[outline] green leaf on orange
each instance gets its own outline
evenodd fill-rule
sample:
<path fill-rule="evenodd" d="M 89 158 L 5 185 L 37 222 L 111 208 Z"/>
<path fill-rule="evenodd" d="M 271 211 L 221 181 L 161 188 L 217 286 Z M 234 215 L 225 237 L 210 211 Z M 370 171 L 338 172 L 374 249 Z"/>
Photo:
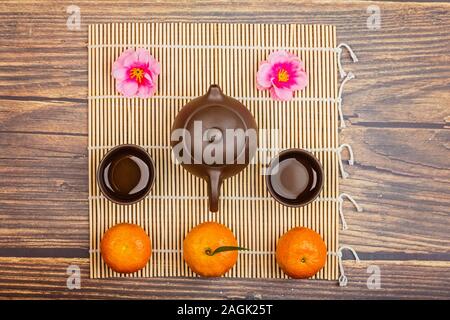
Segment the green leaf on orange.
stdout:
<path fill-rule="evenodd" d="M 205 254 L 212 256 L 218 253 L 222 252 L 231 251 L 248 250 L 250 249 L 242 247 L 234 246 L 221 246 L 223 247 L 219 247 L 213 251 L 209 248 L 208 248 L 205 250 Z"/>

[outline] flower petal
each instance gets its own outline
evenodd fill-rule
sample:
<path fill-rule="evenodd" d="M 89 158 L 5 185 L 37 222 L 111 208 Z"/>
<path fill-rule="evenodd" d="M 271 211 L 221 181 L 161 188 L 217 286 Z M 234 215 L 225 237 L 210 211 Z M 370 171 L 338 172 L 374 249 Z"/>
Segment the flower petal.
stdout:
<path fill-rule="evenodd" d="M 116 61 L 116 63 L 121 64 L 119 65 L 123 65 L 124 60 L 129 56 L 134 53 L 134 50 L 132 49 L 128 49 L 124 51 L 120 54 L 120 55 Z"/>
<path fill-rule="evenodd" d="M 304 62 L 297 57 L 294 58 L 296 58 L 297 66 L 298 70 L 301 72 L 305 72 L 305 69 Z"/>
<path fill-rule="evenodd" d="M 271 53 L 268 58 L 268 62 L 271 64 L 273 64 L 283 62 L 290 59 L 291 57 L 291 55 L 287 52 L 283 50 L 279 50 Z"/>
<path fill-rule="evenodd" d="M 138 58 L 137 60 L 141 63 L 145 64 L 149 63 L 150 58 L 150 54 L 147 50 L 143 48 L 140 48 L 136 50 L 136 54 L 137 54 Z"/>
<path fill-rule="evenodd" d="M 129 78 L 128 69 L 123 67 L 115 67 L 117 68 L 113 68 L 112 74 L 115 79 L 119 80 L 119 81 L 128 79 Z"/>
<path fill-rule="evenodd" d="M 155 93 L 157 89 L 157 84 L 156 82 L 151 86 L 149 88 L 149 96 L 153 96 Z"/>
<path fill-rule="evenodd" d="M 145 73 L 144 76 L 144 77 L 149 83 L 153 85 L 153 81 L 152 77 L 149 73 Z"/>
<path fill-rule="evenodd" d="M 140 86 L 139 86 L 137 94 L 140 98 L 146 98 L 150 97 L 150 86 L 142 85 Z"/>
<path fill-rule="evenodd" d="M 291 100 L 293 97 L 293 91 L 289 89 L 285 88 L 277 88 L 275 85 L 271 90 L 270 92 L 273 99 L 287 101 Z"/>
<path fill-rule="evenodd" d="M 159 75 L 161 70 L 161 67 L 159 62 L 152 56 L 150 56 L 149 59 L 149 65 L 148 67 L 151 73 L 155 75 Z"/>
<path fill-rule="evenodd" d="M 123 66 L 125 67 L 129 67 L 137 63 L 138 61 L 138 57 L 137 53 L 133 51 L 134 52 L 132 52 L 124 58 L 123 62 Z"/>
<path fill-rule="evenodd" d="M 157 85 L 155 84 L 151 84 L 153 85 L 147 85 L 145 91 L 143 88 L 142 91 L 143 96 L 139 95 L 139 91 L 138 94 L 141 98 L 146 98 L 150 97 L 154 95 L 157 89 Z"/>
<path fill-rule="evenodd" d="M 291 87 L 291 89 L 296 90 L 303 90 L 308 84 L 308 77 L 307 73 L 303 71 L 296 76 L 295 81 L 295 85 L 294 83 Z"/>
<path fill-rule="evenodd" d="M 123 82 L 118 82 L 117 86 L 117 90 L 126 97 L 131 97 L 135 96 L 138 90 L 138 84 L 134 81 L 121 81 Z"/>
<path fill-rule="evenodd" d="M 263 89 L 269 89 L 272 85 L 272 81 L 270 80 L 272 72 L 272 67 L 269 63 L 265 63 L 260 66 L 257 74 L 256 75 L 256 85 Z"/>
<path fill-rule="evenodd" d="M 267 89 L 271 87 L 272 85 L 271 79 L 272 67 L 269 63 L 263 63 L 265 64 L 261 64 L 257 73 L 256 80 L 257 86 L 261 89 Z"/>

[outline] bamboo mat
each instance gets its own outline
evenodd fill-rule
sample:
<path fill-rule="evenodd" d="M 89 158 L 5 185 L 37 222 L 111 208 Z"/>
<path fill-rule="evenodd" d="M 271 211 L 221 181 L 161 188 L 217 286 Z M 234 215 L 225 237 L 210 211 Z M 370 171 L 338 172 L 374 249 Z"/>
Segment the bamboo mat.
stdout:
<path fill-rule="evenodd" d="M 216 221 L 231 227 L 240 245 L 252 249 L 248 252 L 240 252 L 237 265 L 227 273 L 226 277 L 267 278 L 286 278 L 277 265 L 274 253 L 277 240 L 284 232 L 295 226 L 306 226 L 319 232 L 325 240 L 329 252 L 337 252 L 339 239 L 338 195 L 339 195 L 337 150 L 338 146 L 338 100 L 336 31 L 334 26 L 323 25 L 213 24 L 162 23 L 158 24 L 128 24 L 89 25 L 89 205 L 90 227 L 90 263 L 91 277 L 99 278 L 123 276 L 134 277 L 164 277 L 195 276 L 183 261 L 181 249 L 185 234 L 194 226 L 204 221 Z M 180 108 L 192 98 L 205 94 L 210 84 L 218 84 L 224 93 L 240 100 L 250 109 L 258 124 L 260 131 L 259 159 L 238 175 L 225 181 L 222 188 L 219 213 L 208 212 L 206 183 L 172 162 L 169 144 L 171 124 Z M 305 207 L 295 209 L 282 206 L 270 197 L 266 189 L 262 172 L 266 165 L 263 159 L 269 159 L 281 149 L 292 147 L 304 148 L 314 153 L 323 164 L 325 175 L 324 188 L 318 199 Z M 134 143 L 147 149 L 156 163 L 156 180 L 150 195 L 144 200 L 134 205 L 124 206 L 113 204 L 102 196 L 96 182 L 96 169 L 101 159 L 111 147 L 126 143 Z M 101 237 L 108 228 L 120 222 L 135 223 L 142 226 L 151 237 L 153 253 L 149 264 L 142 270 L 131 275 L 118 274 L 109 269 L 102 260 L 99 250 Z M 267 93 L 256 90 L 255 76 L 260 61 L 266 59 L 271 51 L 286 49 L 302 58 L 309 76 L 309 85 L 304 91 L 296 93 L 296 98 L 289 102 L 272 101 Z M 162 66 L 156 96 L 146 99 L 121 97 L 115 90 L 115 82 L 111 75 L 112 64 L 123 50 L 140 47 L 147 48 Z M 338 276 L 338 259 L 330 254 L 325 267 L 314 278 L 336 280 Z M 268 133 L 262 129 L 277 129 L 278 133 Z"/>

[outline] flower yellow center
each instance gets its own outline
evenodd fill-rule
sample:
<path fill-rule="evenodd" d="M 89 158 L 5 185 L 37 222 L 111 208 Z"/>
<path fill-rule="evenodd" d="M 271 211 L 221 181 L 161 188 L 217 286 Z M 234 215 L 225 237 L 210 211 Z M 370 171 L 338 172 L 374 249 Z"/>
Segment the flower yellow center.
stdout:
<path fill-rule="evenodd" d="M 289 76 L 288 72 L 284 69 L 283 68 L 278 71 L 278 81 L 281 82 L 287 82 L 289 80 Z"/>
<path fill-rule="evenodd" d="M 131 79 L 135 79 L 139 84 L 142 82 L 144 75 L 144 70 L 141 68 L 133 68 L 130 70 L 130 74 L 129 74 Z"/>

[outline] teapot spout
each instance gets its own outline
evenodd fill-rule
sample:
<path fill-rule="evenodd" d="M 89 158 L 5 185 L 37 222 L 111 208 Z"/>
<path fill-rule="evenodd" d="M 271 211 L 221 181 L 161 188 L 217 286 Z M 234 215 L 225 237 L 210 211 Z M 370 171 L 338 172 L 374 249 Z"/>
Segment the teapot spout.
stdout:
<path fill-rule="evenodd" d="M 218 210 L 219 204 L 220 190 L 222 182 L 221 172 L 215 170 L 211 170 L 209 174 L 208 185 L 209 208 L 211 212 L 217 212 Z"/>

